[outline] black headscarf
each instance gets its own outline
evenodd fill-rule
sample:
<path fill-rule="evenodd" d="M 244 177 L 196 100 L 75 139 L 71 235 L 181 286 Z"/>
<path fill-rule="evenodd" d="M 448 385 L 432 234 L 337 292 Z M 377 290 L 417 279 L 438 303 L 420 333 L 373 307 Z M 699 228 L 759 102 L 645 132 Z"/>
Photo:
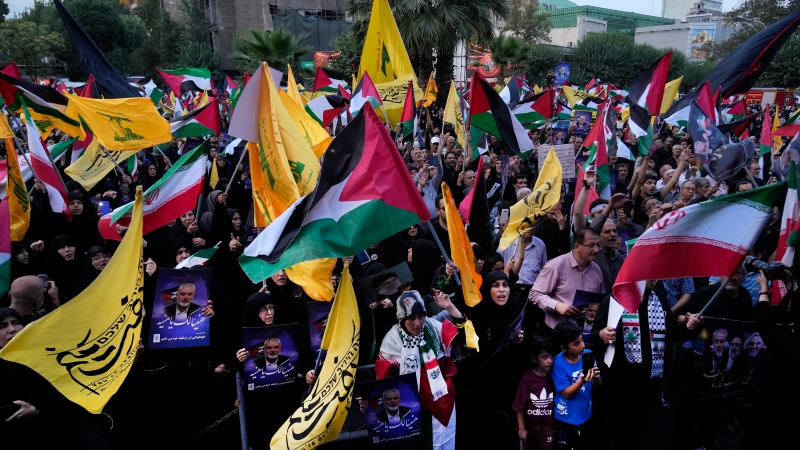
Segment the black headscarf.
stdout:
<path fill-rule="evenodd" d="M 83 271 L 83 256 L 76 247 L 74 258 L 71 262 L 66 260 L 58 253 L 58 250 L 65 246 L 77 246 L 75 241 L 70 235 L 61 235 L 54 238 L 49 249 L 46 257 L 47 267 L 47 274 L 50 280 L 54 281 L 59 291 L 59 300 L 62 304 L 72 299 L 77 293 L 78 283 Z"/>
<path fill-rule="evenodd" d="M 411 244 L 412 254 L 412 262 L 408 264 L 413 278 L 412 289 L 420 292 L 423 296 L 431 292 L 432 284 L 436 271 L 442 264 L 441 254 L 435 244 L 426 240 L 416 240 Z"/>
<path fill-rule="evenodd" d="M 92 265 L 92 258 L 99 253 L 111 254 L 105 247 L 99 246 L 94 246 L 87 251 L 85 259 L 83 272 L 77 285 L 77 290 L 76 294 L 81 292 L 89 286 L 98 277 L 101 272 Z"/>
<path fill-rule="evenodd" d="M 262 308 L 268 304 L 273 304 L 270 294 L 261 292 L 257 292 L 250 296 L 247 301 L 244 310 L 244 314 L 242 324 L 243 327 L 262 327 L 266 325 L 259 316 L 259 313 Z"/>
<path fill-rule="evenodd" d="M 479 336 L 491 347 L 499 344 L 499 340 L 505 335 L 508 329 L 520 315 L 523 305 L 515 291 L 510 288 L 507 302 L 501 306 L 493 301 L 491 295 L 491 287 L 496 280 L 509 280 L 508 276 L 502 270 L 494 270 L 487 274 L 483 279 L 480 290 L 482 297 L 481 302 L 473 308 L 477 313 L 470 316 L 474 323 Z M 492 336 L 487 340 L 485 336 Z M 492 349 L 488 354 L 494 353 Z"/>
<path fill-rule="evenodd" d="M 170 241 L 169 246 L 169 251 L 168 260 L 171 265 L 177 265 L 176 261 L 177 251 L 181 248 L 186 248 L 191 253 L 193 248 L 192 243 L 188 239 L 182 238 L 178 238 Z"/>

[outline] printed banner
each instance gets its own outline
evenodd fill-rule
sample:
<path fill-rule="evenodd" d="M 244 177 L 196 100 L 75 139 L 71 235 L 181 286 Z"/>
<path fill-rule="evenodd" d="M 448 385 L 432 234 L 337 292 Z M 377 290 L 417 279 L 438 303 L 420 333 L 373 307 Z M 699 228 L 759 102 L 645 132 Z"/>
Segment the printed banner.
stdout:
<path fill-rule="evenodd" d="M 210 345 L 210 318 L 201 314 L 203 309 L 209 302 L 209 289 L 212 272 L 207 269 L 184 270 L 174 269 L 160 269 L 159 272 L 151 322 L 149 348 L 154 349 L 197 347 Z"/>
<path fill-rule="evenodd" d="M 387 378 L 365 383 L 360 386 L 362 394 L 362 401 L 367 401 L 367 407 L 364 413 L 370 438 L 374 444 L 408 442 L 417 438 L 421 435 L 421 425 L 422 413 L 420 404 L 416 376 L 413 372 L 404 375 Z"/>
<path fill-rule="evenodd" d="M 244 364 L 244 369 L 246 389 L 250 391 L 267 390 L 294 383 L 297 379 L 299 357 L 298 344 L 298 324 L 287 324 L 243 329 L 243 344 L 249 355 Z"/>

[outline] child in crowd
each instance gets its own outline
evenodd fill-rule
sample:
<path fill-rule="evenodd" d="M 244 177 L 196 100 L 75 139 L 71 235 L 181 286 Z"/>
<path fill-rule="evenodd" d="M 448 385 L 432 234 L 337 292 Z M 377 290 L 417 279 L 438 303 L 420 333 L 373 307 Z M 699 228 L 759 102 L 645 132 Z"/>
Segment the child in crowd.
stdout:
<path fill-rule="evenodd" d="M 534 336 L 532 344 L 531 368 L 522 374 L 515 399 L 512 408 L 517 412 L 518 432 L 522 450 L 549 450 L 553 448 L 554 429 L 553 422 L 553 409 L 554 385 L 550 375 L 553 364 L 554 347 L 551 340 L 542 336 Z"/>
<path fill-rule="evenodd" d="M 599 382 L 599 370 L 595 365 L 584 372 L 583 365 L 583 358 L 593 353 L 589 350 L 585 350 L 581 327 L 569 320 L 565 320 L 557 325 L 554 329 L 556 344 L 560 346 L 562 352 L 556 356 L 551 376 L 556 390 L 554 413 L 554 424 L 557 431 L 556 448 L 562 448 L 578 450 L 587 448 L 591 440 L 589 435 L 590 427 L 585 426 L 592 413 L 592 385 Z"/>

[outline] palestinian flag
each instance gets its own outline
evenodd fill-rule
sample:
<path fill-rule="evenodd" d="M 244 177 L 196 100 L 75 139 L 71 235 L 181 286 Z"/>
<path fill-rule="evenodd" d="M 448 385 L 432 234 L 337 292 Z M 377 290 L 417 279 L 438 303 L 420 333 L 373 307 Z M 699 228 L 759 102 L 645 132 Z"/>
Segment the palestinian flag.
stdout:
<path fill-rule="evenodd" d="M 174 267 L 177 269 L 181 269 L 185 267 L 190 268 L 197 266 L 204 266 L 209 259 L 218 251 L 218 247 L 214 247 L 201 250 L 196 253 L 191 255 L 180 263 Z"/>
<path fill-rule="evenodd" d="M 342 111 L 348 105 L 348 101 L 340 95 L 333 94 L 324 96 L 317 97 L 307 103 L 304 108 L 308 114 L 324 128 L 328 126 Z"/>
<path fill-rule="evenodd" d="M 561 120 L 571 120 L 572 116 L 572 108 L 563 102 L 559 101 L 556 108 L 556 119 Z"/>
<path fill-rule="evenodd" d="M 157 70 L 171 90 L 176 93 L 180 93 L 181 96 L 189 92 L 204 91 L 212 89 L 211 75 L 209 69 L 205 68 L 182 68 L 173 70 L 169 70 L 157 68 Z"/>
<path fill-rule="evenodd" d="M 660 114 L 663 96 L 672 57 L 672 50 L 651 64 L 641 73 L 636 78 L 629 87 L 628 92 L 629 103 L 634 103 L 646 109 L 651 116 L 656 116 Z"/>
<path fill-rule="evenodd" d="M 795 247 L 800 243 L 800 204 L 798 204 L 798 190 L 797 170 L 794 160 L 790 164 L 788 180 L 788 189 L 783 210 L 778 245 L 775 256 L 775 260 L 788 267 L 794 266 Z M 777 304 L 787 292 L 787 287 L 783 281 L 777 280 L 778 289 L 773 289 L 772 303 Z"/>
<path fill-rule="evenodd" d="M 721 109 L 721 115 L 724 122 L 727 123 L 741 119 L 746 115 L 746 110 L 745 99 L 742 99 L 726 107 Z"/>
<path fill-rule="evenodd" d="M 382 105 L 381 96 L 371 79 L 367 71 L 365 71 L 361 79 L 358 83 L 351 97 L 349 109 L 351 116 L 355 117 L 366 103 L 370 103 L 375 110 Z"/>
<path fill-rule="evenodd" d="M 653 141 L 653 129 L 651 117 L 646 109 L 636 103 L 631 102 L 629 105 L 629 112 L 630 116 L 628 122 L 630 130 L 636 137 L 638 145 L 638 156 L 644 156 L 648 154 Z M 688 121 L 688 107 L 687 109 L 687 123 Z"/>
<path fill-rule="evenodd" d="M 11 77 L 0 72 L 0 93 L 9 111 L 21 111 L 23 101 L 34 118 L 36 124 L 41 133 L 49 132 L 53 128 L 58 128 L 72 136 L 81 136 L 81 125 L 78 119 L 67 116 L 65 112 L 68 104 L 68 98 L 51 88 Z"/>
<path fill-rule="evenodd" d="M 759 142 L 759 155 L 771 154 L 772 151 L 773 143 L 771 125 L 770 109 L 769 105 L 766 105 L 764 110 L 763 121 L 761 130 L 761 134 Z"/>
<path fill-rule="evenodd" d="M 773 132 L 773 136 L 794 137 L 800 130 L 800 108 L 790 116 L 790 117 Z"/>
<path fill-rule="evenodd" d="M 716 102 L 714 96 L 711 92 L 710 85 L 707 81 L 692 94 L 684 97 L 676 104 L 685 105 L 680 108 L 670 108 L 672 112 L 664 121 L 672 125 L 677 125 L 683 127 L 687 126 L 691 102 L 691 99 L 695 99 L 703 112 L 708 117 L 713 117 L 715 121 L 715 125 L 719 124 L 719 115 L 716 108 Z M 684 100 L 690 97 L 690 100 Z"/>
<path fill-rule="evenodd" d="M 3 67 L 0 72 L 14 78 L 18 79 L 22 79 L 22 76 L 19 70 L 18 66 L 16 62 L 11 62 Z"/>
<path fill-rule="evenodd" d="M 196 109 L 190 113 L 179 117 L 170 122 L 170 130 L 173 138 L 200 137 L 212 135 L 221 136 L 219 111 L 216 100 L 213 96 L 211 101 L 206 105 Z"/>
<path fill-rule="evenodd" d="M 520 84 L 516 76 L 512 76 L 504 88 L 500 91 L 499 95 L 508 106 L 513 110 L 521 100 L 522 96 L 520 88 L 521 82 Z"/>
<path fill-rule="evenodd" d="M 148 78 L 141 80 L 140 84 L 146 96 L 153 101 L 154 105 L 158 106 L 161 102 L 163 98 L 164 92 L 158 89 L 157 85 L 152 80 L 149 76 Z"/>
<path fill-rule="evenodd" d="M 75 92 L 80 96 L 86 98 L 95 98 L 97 99 L 102 98 L 97 91 L 97 87 L 95 82 L 94 75 L 90 74 L 85 85 L 80 88 L 75 88 Z"/>
<path fill-rule="evenodd" d="M 772 212 L 774 206 L 786 188 L 786 183 L 782 182 L 751 190 L 723 196 L 674 211 L 664 216 L 644 233 L 632 248 L 623 264 L 613 287 L 613 293 L 619 303 L 629 311 L 636 311 L 642 299 L 645 281 L 684 278 L 721 276 L 730 277 L 737 270 L 763 229 Z M 709 226 L 709 224 L 723 224 L 722 226 Z M 736 224 L 736 226 L 725 226 L 724 224 Z"/>
<path fill-rule="evenodd" d="M 0 295 L 5 295 L 9 290 L 11 282 L 11 220 L 10 207 L 7 197 L 0 204 Z"/>
<path fill-rule="evenodd" d="M 761 112 L 757 112 L 750 115 L 744 117 L 738 120 L 732 121 L 728 123 L 719 125 L 717 128 L 723 133 L 729 133 L 736 136 L 742 136 L 747 131 L 749 127 L 761 114 Z"/>
<path fill-rule="evenodd" d="M 530 130 L 540 128 L 545 125 L 548 120 L 554 118 L 554 109 L 555 93 L 553 89 L 548 89 L 518 104 L 513 108 L 512 112 L 516 117 L 525 129 Z"/>
<path fill-rule="evenodd" d="M 313 92 L 327 92 L 336 93 L 339 86 L 346 87 L 345 75 L 343 73 L 318 67 L 315 75 L 313 87 Z"/>
<path fill-rule="evenodd" d="M 23 100 L 22 105 L 27 131 L 29 154 L 33 172 L 38 180 L 44 184 L 48 195 L 50 206 L 53 212 L 57 214 L 61 213 L 67 216 L 71 220 L 72 216 L 68 208 L 69 202 L 68 196 L 65 185 L 56 171 L 51 161 L 49 153 L 43 144 L 38 128 L 34 122 Z"/>
<path fill-rule="evenodd" d="M 225 79 L 223 82 L 222 90 L 228 94 L 228 98 L 234 98 L 234 90 L 240 89 L 238 85 L 230 76 L 226 75 Z"/>
<path fill-rule="evenodd" d="M 607 199 L 611 199 L 610 174 L 608 152 L 610 146 L 612 142 L 616 147 L 616 135 L 608 122 L 613 122 L 610 105 L 607 102 L 601 105 L 600 114 L 585 139 L 584 144 L 590 151 L 589 158 L 583 166 L 584 171 L 594 167 L 597 175 L 598 192 L 601 198 Z"/>
<path fill-rule="evenodd" d="M 312 193 L 303 197 L 272 222 L 244 251 L 239 263 L 252 281 L 258 282 L 281 270 L 304 261 L 353 255 L 407 227 L 430 218 L 430 214 L 405 166 L 389 133 L 371 105 L 365 105 L 363 110 L 331 143 L 323 163 L 317 186 Z"/>
<path fill-rule="evenodd" d="M 413 84 L 409 82 L 400 121 L 402 128 L 403 142 L 407 142 L 412 141 L 417 134 L 418 129 L 417 120 L 417 113 L 414 98 Z"/>
<path fill-rule="evenodd" d="M 473 124 L 477 127 L 496 137 L 504 142 L 512 155 L 528 152 L 534 148 L 531 140 L 526 131 L 496 91 L 475 71 L 471 80 L 470 93 L 470 100 L 471 106 L 467 126 L 468 130 Z"/>
<path fill-rule="evenodd" d="M 196 207 L 198 196 L 202 194 L 205 181 L 209 144 L 207 140 L 203 144 L 186 153 L 155 183 L 145 193 L 145 201 L 143 215 L 143 235 L 164 225 Z M 115 223 L 125 226 L 129 225 L 134 202 L 130 202 L 101 217 L 98 226 L 101 234 L 105 239 L 120 240 L 121 238 L 116 230 Z"/>

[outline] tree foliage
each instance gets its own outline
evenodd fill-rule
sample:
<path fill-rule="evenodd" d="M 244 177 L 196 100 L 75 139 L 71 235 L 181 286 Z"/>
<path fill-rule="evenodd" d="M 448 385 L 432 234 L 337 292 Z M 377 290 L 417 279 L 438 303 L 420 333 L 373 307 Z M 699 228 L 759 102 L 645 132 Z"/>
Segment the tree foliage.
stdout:
<path fill-rule="evenodd" d="M 513 35 L 507 35 L 501 34 L 494 38 L 489 45 L 492 60 L 496 66 L 500 69 L 500 80 L 505 80 L 507 70 L 512 69 L 521 68 L 531 52 L 531 47 L 520 38 Z"/>
<path fill-rule="evenodd" d="M 43 74 L 43 58 L 62 51 L 65 47 L 65 42 L 60 34 L 51 31 L 44 25 L 21 19 L 11 19 L 0 24 L 0 53 L 3 55 L 0 59 L 3 65 L 12 62 L 17 62 L 23 75 L 35 79 Z"/>
<path fill-rule="evenodd" d="M 561 62 L 563 57 L 562 52 L 560 48 L 545 44 L 535 44 L 530 47 L 529 55 L 524 63 L 524 68 L 530 82 L 536 84 L 546 84 L 547 76 L 557 64 Z"/>
<path fill-rule="evenodd" d="M 508 18 L 505 25 L 501 30 L 503 32 L 510 32 L 516 34 L 529 44 L 537 43 L 550 42 L 549 34 L 552 24 L 549 15 L 540 10 L 540 5 L 538 0 L 508 0 L 509 12 Z"/>
<path fill-rule="evenodd" d="M 346 74 L 348 81 L 353 75 L 357 75 L 364 44 L 363 39 L 358 39 L 357 35 L 351 30 L 332 39 L 330 43 L 333 48 L 336 49 L 336 54 L 331 60 L 331 68 Z"/>
<path fill-rule="evenodd" d="M 239 69 L 245 72 L 252 72 L 264 61 L 270 66 L 282 71 L 286 71 L 287 65 L 291 67 L 295 76 L 302 77 L 308 69 L 301 68 L 300 57 L 310 52 L 313 48 L 303 44 L 306 34 L 296 36 L 281 27 L 272 31 L 251 29 L 235 39 L 233 44 L 234 50 L 231 56 L 236 62 Z"/>
<path fill-rule="evenodd" d="M 684 78 L 681 84 L 681 91 L 686 92 L 699 85 L 713 69 L 717 63 L 713 61 L 704 61 L 700 62 L 696 61 L 690 61 L 685 63 L 683 70 L 683 74 Z"/>

